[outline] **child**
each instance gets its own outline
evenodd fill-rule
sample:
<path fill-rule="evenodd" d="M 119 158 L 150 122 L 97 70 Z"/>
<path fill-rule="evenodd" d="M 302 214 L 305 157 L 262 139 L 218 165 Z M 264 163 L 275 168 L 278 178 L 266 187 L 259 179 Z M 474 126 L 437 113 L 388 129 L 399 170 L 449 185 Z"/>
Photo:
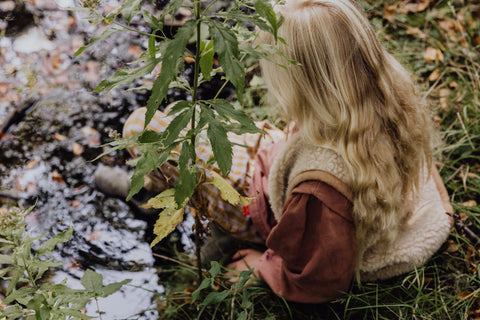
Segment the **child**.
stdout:
<path fill-rule="evenodd" d="M 271 96 L 290 123 L 294 124 L 294 133 L 286 139 L 273 128 L 273 141 L 260 137 L 260 148 L 254 156 L 237 165 L 247 173 L 243 182 L 249 185 L 248 194 L 257 198 L 248 207 L 249 216 L 243 219 L 242 208 L 230 208 L 213 220 L 224 230 L 233 231 L 235 237 L 265 244 L 267 248 L 264 252 L 251 249 L 240 250 L 234 256 L 229 268 L 239 271 L 253 267 L 256 275 L 288 300 L 306 303 L 325 302 L 348 290 L 352 279 L 373 281 L 390 277 L 410 271 L 424 263 L 444 243 L 452 224 L 445 211 L 452 212 L 445 189 L 436 170 L 432 165 L 430 122 L 420 99 L 416 94 L 408 73 L 380 44 L 373 29 L 356 4 L 348 0 L 295 0 L 277 8 L 285 19 L 277 34 L 287 43 L 274 40 L 271 34 L 262 34 L 258 42 L 276 46 L 287 58 L 296 60 L 300 65 L 283 68 L 272 62 L 262 61 L 262 70 Z M 236 159 L 249 154 L 245 149 L 234 149 Z M 129 121 L 143 122 L 140 109 Z M 205 192 L 218 204 L 213 189 Z M 225 217 L 236 217 L 233 229 Z M 251 136 L 244 143 L 253 147 L 255 138 Z M 272 55 L 271 59 L 285 64 L 281 57 Z M 157 124 L 162 115 L 158 113 L 151 124 Z"/>

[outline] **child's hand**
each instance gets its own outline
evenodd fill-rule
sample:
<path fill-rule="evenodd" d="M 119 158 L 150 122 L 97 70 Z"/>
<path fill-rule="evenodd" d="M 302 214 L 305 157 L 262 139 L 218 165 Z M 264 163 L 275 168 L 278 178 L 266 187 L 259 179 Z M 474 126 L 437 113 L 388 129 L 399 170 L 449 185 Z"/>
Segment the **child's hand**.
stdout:
<path fill-rule="evenodd" d="M 254 268 L 254 273 L 258 278 L 257 268 L 259 261 L 263 254 L 262 252 L 252 249 L 245 249 L 237 251 L 232 258 L 233 262 L 228 265 L 227 264 L 227 268 L 233 270 L 225 275 L 232 277 L 231 282 L 235 282 L 239 279 L 237 278 L 241 271 L 245 271 Z"/>

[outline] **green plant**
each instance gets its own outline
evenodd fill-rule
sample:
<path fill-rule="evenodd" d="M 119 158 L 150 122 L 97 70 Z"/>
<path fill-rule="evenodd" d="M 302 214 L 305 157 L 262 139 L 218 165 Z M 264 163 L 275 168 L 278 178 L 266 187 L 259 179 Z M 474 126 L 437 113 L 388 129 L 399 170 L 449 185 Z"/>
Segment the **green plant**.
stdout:
<path fill-rule="evenodd" d="M 152 246 L 169 234 L 182 219 L 185 205 L 199 203 L 197 190 L 202 183 L 211 183 L 220 189 L 222 198 L 235 205 L 239 203 L 246 205 L 250 200 L 239 195 L 222 176 L 213 170 L 212 164 L 216 163 L 222 175 L 227 175 L 232 165 L 232 145 L 226 134 L 263 133 L 241 108 L 237 108 L 232 102 L 217 97 L 228 81 L 234 85 L 237 99 L 242 103 L 245 86 L 245 69 L 243 61 L 247 56 L 266 57 L 266 50 L 273 50 L 265 46 L 252 45 L 255 34 L 251 30 L 254 25 L 275 35 L 282 21 L 274 12 L 270 2 L 263 0 L 255 0 L 252 4 L 245 1 L 234 1 L 228 10 L 215 12 L 210 9 L 215 2 L 197 0 L 190 5 L 184 5 L 184 0 L 172 0 L 158 17 L 145 10 L 141 11 L 140 0 L 125 0 L 118 9 L 104 15 L 97 9 L 97 2 L 83 2 L 90 12 L 90 20 L 94 23 L 100 22 L 112 26 L 100 36 L 92 39 L 91 43 L 123 30 L 136 31 L 128 25 L 134 16 L 141 13 L 145 21 L 152 29 L 151 33 L 137 32 L 149 37 L 148 48 L 135 63 L 141 66 L 118 70 L 114 75 L 100 83 L 94 91 L 109 90 L 118 84 L 129 84 L 135 79 L 150 73 L 161 62 L 161 71 L 153 84 L 147 106 L 145 128 L 160 105 L 165 100 L 169 88 L 187 91 L 192 101 L 179 101 L 168 114 L 176 116 L 164 132 L 146 130 L 131 139 L 118 139 L 110 144 L 113 150 L 137 145 L 141 155 L 130 163 L 135 166 L 127 201 L 144 186 L 144 175 L 157 169 L 168 160 L 176 160 L 179 173 L 174 189 L 166 190 L 147 203 L 157 209 L 164 208 L 154 228 L 156 239 L 152 242 Z M 192 11 L 192 15 L 178 30 L 172 40 L 163 35 L 164 22 L 182 7 Z M 218 73 L 224 74 L 224 84 L 213 99 L 205 100 L 199 96 L 199 87 Z M 205 134 L 213 150 L 213 157 L 207 163 L 197 159 L 196 148 L 199 137 Z M 180 76 L 186 57 L 194 60 L 193 84 Z M 196 215 L 197 258 L 200 266 L 199 244 L 200 216 Z M 180 148 L 179 158 L 171 158 L 172 151 Z M 201 215 L 208 217 L 208 211 L 198 208 Z M 123 24 L 116 18 L 121 14 L 127 25 Z M 219 60 L 219 67 L 214 68 L 214 56 Z M 190 51 L 187 46 L 192 42 L 195 48 Z M 82 53 L 87 47 L 82 47 L 75 55 Z M 184 128 L 189 128 L 186 134 L 181 133 Z M 255 11 L 247 15 L 243 10 Z M 199 278 L 203 277 L 199 266 Z"/>
<path fill-rule="evenodd" d="M 43 281 L 43 277 L 49 269 L 60 266 L 62 262 L 54 262 L 52 257 L 48 259 L 57 244 L 68 241 L 72 235 L 73 227 L 71 226 L 65 231 L 58 234 L 41 243 L 32 254 L 32 243 L 39 241 L 44 235 L 31 238 L 27 232 L 24 218 L 33 208 L 29 209 L 24 211 L 15 208 L 0 213 L 0 265 L 0 277 L 8 283 L 3 304 L 0 310 L 0 319 L 56 320 L 92 319 L 96 317 L 86 315 L 81 312 L 92 298 L 105 297 L 117 291 L 130 280 L 114 283 L 104 286 L 101 275 L 91 270 L 86 271 L 81 280 L 84 290 L 72 289 L 67 286 L 65 280 L 57 284 Z"/>

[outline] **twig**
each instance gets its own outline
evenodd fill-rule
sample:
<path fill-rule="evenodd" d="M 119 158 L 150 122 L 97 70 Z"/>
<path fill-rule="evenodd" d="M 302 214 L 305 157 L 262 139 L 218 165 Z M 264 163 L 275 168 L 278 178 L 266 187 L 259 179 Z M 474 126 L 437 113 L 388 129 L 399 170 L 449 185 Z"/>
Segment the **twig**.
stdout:
<path fill-rule="evenodd" d="M 169 261 L 174 262 L 185 267 L 192 269 L 196 269 L 196 267 L 180 261 L 176 259 L 163 255 L 156 253 L 152 253 L 153 256 Z M 205 271 L 207 270 L 202 270 Z"/>
<path fill-rule="evenodd" d="M 451 214 L 447 212 L 448 215 L 452 217 L 453 217 L 454 220 L 456 225 L 457 226 L 465 231 L 470 236 L 476 241 L 476 245 L 480 245 L 480 237 L 475 234 L 468 226 L 466 226 L 464 222 L 460 219 L 458 214 Z"/>

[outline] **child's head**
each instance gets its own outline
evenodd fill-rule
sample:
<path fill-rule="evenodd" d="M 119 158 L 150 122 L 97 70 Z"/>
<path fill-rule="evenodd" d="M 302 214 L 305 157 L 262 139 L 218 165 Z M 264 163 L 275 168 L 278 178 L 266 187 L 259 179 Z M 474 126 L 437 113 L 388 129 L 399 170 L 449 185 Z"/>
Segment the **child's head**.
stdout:
<path fill-rule="evenodd" d="M 261 61 L 262 71 L 269 89 L 269 93 L 288 120 L 296 122 L 300 133 L 312 143 L 327 144 L 335 148 L 345 160 L 353 178 L 347 182 L 354 192 L 354 207 L 358 241 L 370 242 L 368 232 L 375 230 L 375 237 L 391 241 L 396 235 L 396 227 L 406 214 L 404 202 L 407 194 L 413 190 L 426 163 L 430 164 L 431 152 L 428 117 L 410 79 L 408 72 L 386 51 L 377 38 L 374 30 L 361 10 L 352 0 L 292 0 L 277 9 L 285 19 L 277 34 L 286 42 L 275 41 L 272 35 L 265 33 L 260 34 L 258 42 L 272 45 L 280 50 L 286 58 L 296 60 L 300 65 L 292 65 L 279 55 L 270 55 L 270 59 L 286 67 L 267 61 Z"/>

